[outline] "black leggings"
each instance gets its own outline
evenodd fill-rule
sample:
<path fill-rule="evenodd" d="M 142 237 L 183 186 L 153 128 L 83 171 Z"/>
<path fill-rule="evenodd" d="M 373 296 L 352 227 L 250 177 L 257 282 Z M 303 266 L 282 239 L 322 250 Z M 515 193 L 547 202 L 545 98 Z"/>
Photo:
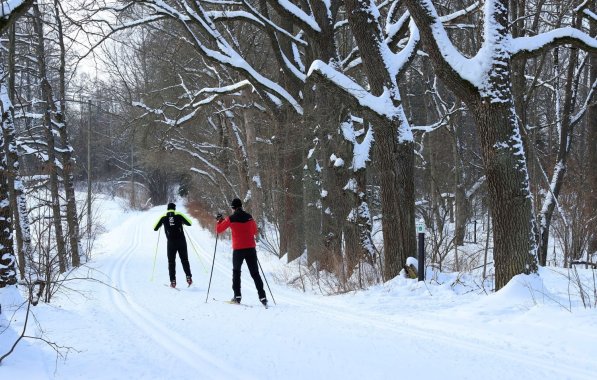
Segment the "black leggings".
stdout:
<path fill-rule="evenodd" d="M 175 259 L 177 251 L 178 252 L 183 269 L 187 277 L 192 276 L 189 263 L 187 249 L 186 241 L 183 237 L 182 239 L 176 239 L 168 240 L 167 248 L 168 262 L 169 277 L 171 282 L 176 280 L 176 264 Z"/>
<path fill-rule="evenodd" d="M 233 276 L 232 287 L 235 297 L 241 297 L 241 268 L 243 261 L 246 261 L 250 274 L 253 279 L 260 299 L 266 298 L 266 295 L 263 286 L 263 282 L 260 276 L 258 268 L 257 252 L 255 248 L 246 248 L 248 249 L 234 250 L 233 253 Z"/>

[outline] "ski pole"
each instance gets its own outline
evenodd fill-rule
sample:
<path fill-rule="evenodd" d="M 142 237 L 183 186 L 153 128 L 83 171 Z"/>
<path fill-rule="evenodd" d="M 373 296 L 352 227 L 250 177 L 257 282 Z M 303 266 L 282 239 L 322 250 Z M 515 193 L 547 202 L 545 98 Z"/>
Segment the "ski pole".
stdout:
<path fill-rule="evenodd" d="M 262 273 L 267 286 L 270 293 L 272 299 L 275 305 L 277 305 L 272 293 L 271 289 L 267 281 L 267 279 L 260 263 L 259 259 L 257 257 L 257 261 Z"/>
<path fill-rule="evenodd" d="M 210 275 L 208 288 L 205 302 L 206 304 L 208 299 L 211 283 L 212 278 L 216 252 L 218 239 L 219 235 L 217 233 L 216 235 L 216 239 L 215 244 L 213 257 L 211 271 Z"/>
<path fill-rule="evenodd" d="M 193 241 L 186 230 L 184 230 L 187 237 L 190 242 L 193 249 L 197 256 L 199 261 L 201 264 L 203 268 L 205 273 L 207 273 L 207 270 L 203 260 L 201 258 L 193 242 Z"/>
<path fill-rule="evenodd" d="M 155 252 L 154 256 L 153 265 L 152 275 L 150 279 L 151 282 L 153 282 L 155 270 L 156 261 L 158 248 L 159 244 L 160 236 L 161 232 L 160 234 L 161 226 L 158 230 L 158 237 Z"/>

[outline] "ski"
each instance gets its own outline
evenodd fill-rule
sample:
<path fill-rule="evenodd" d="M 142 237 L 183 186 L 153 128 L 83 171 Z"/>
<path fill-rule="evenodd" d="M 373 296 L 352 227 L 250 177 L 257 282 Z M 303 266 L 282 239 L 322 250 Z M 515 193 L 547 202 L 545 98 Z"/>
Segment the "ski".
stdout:
<path fill-rule="evenodd" d="M 174 290 L 180 291 L 180 289 L 176 288 L 172 288 L 171 286 L 167 284 L 162 284 L 165 286 Z"/>
<path fill-rule="evenodd" d="M 232 305 L 242 306 L 246 308 L 250 308 L 254 307 L 252 305 L 248 305 L 243 303 L 237 303 L 230 300 L 218 300 L 214 298 L 212 299 L 215 301 L 217 301 Z"/>

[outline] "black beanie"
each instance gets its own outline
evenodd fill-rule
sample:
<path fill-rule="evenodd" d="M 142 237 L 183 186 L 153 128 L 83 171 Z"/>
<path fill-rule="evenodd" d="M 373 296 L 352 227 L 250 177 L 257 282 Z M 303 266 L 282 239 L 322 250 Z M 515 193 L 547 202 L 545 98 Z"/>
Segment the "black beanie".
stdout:
<path fill-rule="evenodd" d="M 174 210 L 176 209 L 176 205 L 173 203 L 168 203 L 167 208 L 167 210 Z"/>
<path fill-rule="evenodd" d="M 234 209 L 243 207 L 242 206 L 242 201 L 240 199 L 236 198 L 234 198 L 231 203 L 231 207 Z"/>

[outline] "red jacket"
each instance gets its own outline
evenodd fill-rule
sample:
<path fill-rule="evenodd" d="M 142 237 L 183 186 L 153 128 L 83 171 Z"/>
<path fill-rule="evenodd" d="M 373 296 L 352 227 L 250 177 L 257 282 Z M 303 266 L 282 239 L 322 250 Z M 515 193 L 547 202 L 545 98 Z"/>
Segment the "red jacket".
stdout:
<path fill-rule="evenodd" d="M 250 214 L 239 208 L 231 215 L 225 219 L 218 222 L 216 226 L 216 232 L 219 234 L 225 231 L 229 226 L 232 232 L 232 246 L 233 250 L 238 250 L 248 248 L 256 248 L 255 237 L 258 231 L 256 223 Z"/>

